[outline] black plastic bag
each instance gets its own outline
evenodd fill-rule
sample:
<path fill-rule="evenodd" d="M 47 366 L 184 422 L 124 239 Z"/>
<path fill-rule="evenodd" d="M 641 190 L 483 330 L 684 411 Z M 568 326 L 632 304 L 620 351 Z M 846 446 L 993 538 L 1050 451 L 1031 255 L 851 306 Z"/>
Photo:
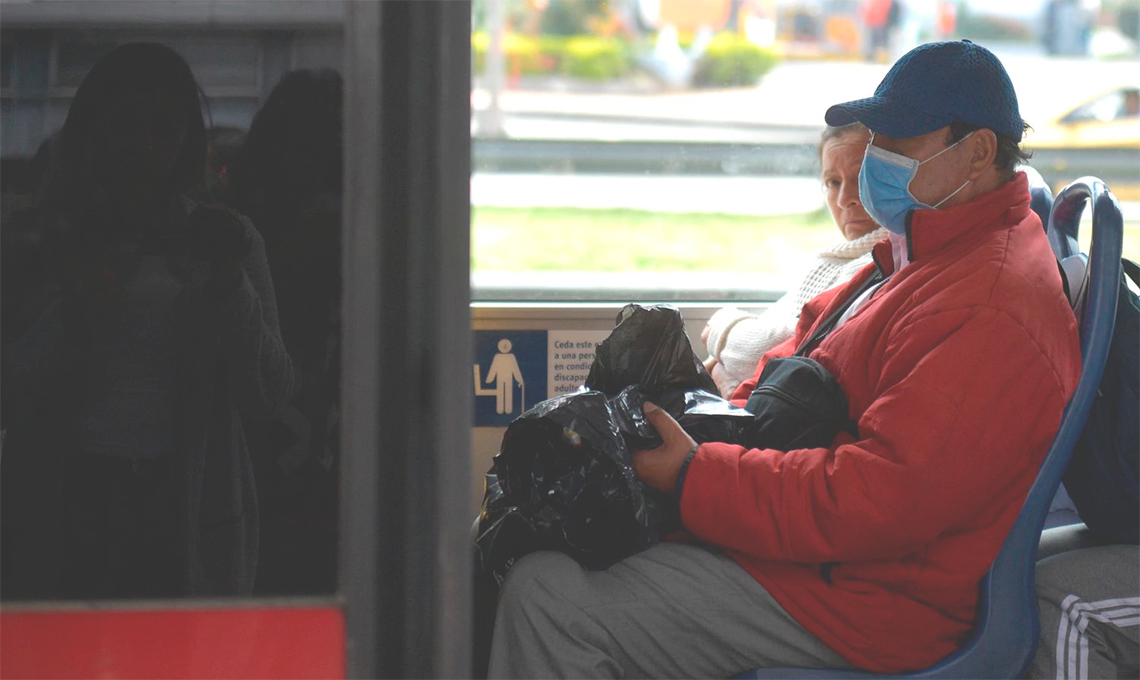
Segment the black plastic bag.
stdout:
<path fill-rule="evenodd" d="M 487 478 L 483 505 L 477 530 L 476 551 L 481 570 L 501 580 L 515 559 L 535 550 L 556 549 L 568 553 L 588 568 L 603 568 L 656 543 L 662 535 L 681 527 L 679 509 L 674 499 L 639 482 L 632 469 L 631 448 L 650 448 L 661 443 L 642 413 L 646 393 L 670 413 L 682 418 L 689 402 L 696 408 L 707 408 L 700 397 L 686 397 L 686 390 L 702 388 L 715 392 L 715 385 L 690 346 L 680 312 L 673 306 L 645 307 L 631 304 L 620 310 L 613 333 L 597 347 L 585 391 L 543 402 L 519 417 L 509 427 Z"/>
<path fill-rule="evenodd" d="M 476 539 L 476 552 L 480 568 L 500 581 L 516 559 L 530 552 L 551 549 L 565 552 L 589 569 L 601 569 L 657 543 L 662 537 L 681 528 L 679 507 L 673 498 L 639 482 L 632 468 L 631 450 L 657 447 L 662 441 L 642 412 L 647 397 L 632 385 L 610 400 L 598 391 L 579 392 L 540 403 L 510 424 L 486 480 L 486 488 Z M 698 441 L 729 441 L 735 429 L 752 420 L 752 415 L 703 390 L 672 389 L 657 393 L 661 404 Z"/>
<path fill-rule="evenodd" d="M 565 552 L 590 569 L 601 569 L 656 542 L 659 538 L 649 523 L 642 483 L 636 479 L 626 445 L 616 428 L 609 401 L 601 392 L 585 391 L 542 402 L 516 419 L 508 428 L 490 473 L 476 543 L 482 569 L 500 579 L 516 558 L 534 550 L 555 549 Z"/>
<path fill-rule="evenodd" d="M 600 391 L 611 397 L 615 396 L 628 386 L 638 385 L 642 392 L 656 398 L 658 392 L 666 388 L 703 389 L 715 395 L 718 391 L 715 383 L 693 351 L 688 339 L 680 311 L 672 305 L 645 306 L 630 303 L 621 309 L 616 320 L 616 327 L 606 339 L 596 347 L 594 361 L 585 383 L 586 388 Z"/>
<path fill-rule="evenodd" d="M 737 441 L 739 431 L 753 421 L 753 415 L 744 409 L 735 406 L 719 396 L 700 389 L 685 389 L 671 388 L 659 391 L 656 396 L 650 397 L 637 385 L 626 388 L 610 401 L 617 427 L 630 450 L 638 450 L 659 447 L 663 441 L 643 413 L 645 401 L 651 401 L 670 414 L 698 444 L 714 441 L 731 443 Z"/>

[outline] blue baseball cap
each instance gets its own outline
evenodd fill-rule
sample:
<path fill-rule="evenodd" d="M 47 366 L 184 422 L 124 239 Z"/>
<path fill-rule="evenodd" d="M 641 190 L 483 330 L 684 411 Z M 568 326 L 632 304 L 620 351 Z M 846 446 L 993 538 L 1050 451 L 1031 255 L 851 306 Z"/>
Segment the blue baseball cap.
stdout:
<path fill-rule="evenodd" d="M 894 137 L 904 138 L 922 135 L 954 123 L 964 123 L 978 126 L 1021 141 L 1024 127 L 1012 82 L 1002 64 L 992 52 L 967 40 L 953 42 L 937 42 L 920 45 L 903 56 L 894 64 L 871 97 L 831 106 L 824 115 L 828 125 L 841 127 L 859 121 L 875 132 Z"/>

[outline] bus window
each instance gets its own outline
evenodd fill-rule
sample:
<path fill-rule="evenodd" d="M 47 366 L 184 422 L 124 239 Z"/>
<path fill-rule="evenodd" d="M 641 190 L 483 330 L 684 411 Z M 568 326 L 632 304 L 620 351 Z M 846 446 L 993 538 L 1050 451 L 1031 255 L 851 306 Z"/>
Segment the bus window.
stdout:
<path fill-rule="evenodd" d="M 1036 153 L 1032 163 L 1056 190 L 1084 174 L 1096 175 L 1132 202 L 1140 189 L 1135 153 L 1140 150 L 1140 130 L 1133 120 L 1096 119 L 1080 126 L 1066 125 L 1065 114 L 1108 93 L 1136 90 L 1137 35 L 1125 12 L 1107 7 L 1081 20 L 1088 30 L 1059 25 L 1038 41 L 1036 9 L 1001 9 L 971 0 L 958 17 L 948 3 L 908 2 L 878 18 L 863 15 L 861 2 L 686 1 L 482 0 L 474 3 L 472 116 L 474 173 L 472 181 L 472 261 L 476 300 L 580 300 L 771 301 L 798 284 L 821 259 L 852 248 L 827 209 L 819 149 L 827 106 L 871 93 L 896 58 L 922 42 L 967 38 L 992 47 L 1007 66 L 1017 90 L 1023 117 L 1033 127 L 1023 143 Z M 1048 40 L 1068 43 L 1080 37 L 1079 57 L 1056 58 Z M 1140 211 L 1131 202 L 1124 214 L 1130 234 L 1140 228 Z"/>
<path fill-rule="evenodd" d="M 5 600 L 174 598 L 192 596 L 332 595 L 336 590 L 340 419 L 341 218 L 343 153 L 342 8 L 332 3 L 248 3 L 221 22 L 209 8 L 91 2 L 5 7 L 2 64 L 4 167 L 2 175 L 3 337 L 2 575 L 0 593 Z"/>

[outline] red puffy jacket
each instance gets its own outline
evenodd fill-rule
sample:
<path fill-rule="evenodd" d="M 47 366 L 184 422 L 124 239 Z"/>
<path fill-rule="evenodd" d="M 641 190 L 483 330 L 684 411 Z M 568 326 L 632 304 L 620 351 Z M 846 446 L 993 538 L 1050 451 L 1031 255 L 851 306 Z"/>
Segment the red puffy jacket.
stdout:
<path fill-rule="evenodd" d="M 835 375 L 846 394 L 859 437 L 841 434 L 830 448 L 785 451 L 752 449 L 721 443 L 702 444 L 689 468 L 680 499 L 684 524 L 695 536 L 722 547 L 767 589 L 795 619 L 853 665 L 881 673 L 928 667 L 960 647 L 974 623 L 979 583 L 999 551 L 1058 428 L 1063 410 L 1079 378 L 1080 360 L 1076 325 L 1039 218 L 1030 211 L 1026 177 L 1019 172 L 1011 181 L 969 203 L 942 210 L 916 210 L 908 236 L 910 264 L 888 279 L 860 309 L 809 354 Z M 805 306 L 794 338 L 771 351 L 758 366 L 757 377 L 770 357 L 790 354 L 812 328 L 879 267 L 892 275 L 890 242 L 876 246 L 875 262 L 845 285 L 819 295 Z M 742 404 L 756 384 L 755 376 L 733 395 Z"/>

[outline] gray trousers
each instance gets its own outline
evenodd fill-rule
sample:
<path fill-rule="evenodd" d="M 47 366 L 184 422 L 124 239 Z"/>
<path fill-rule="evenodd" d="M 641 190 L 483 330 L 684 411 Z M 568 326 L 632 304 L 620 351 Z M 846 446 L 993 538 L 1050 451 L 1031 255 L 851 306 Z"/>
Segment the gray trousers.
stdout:
<path fill-rule="evenodd" d="M 562 553 L 540 552 L 523 557 L 508 573 L 501 596 L 490 655 L 489 678 L 564 678 L 685 677 L 724 678 L 748 669 L 763 667 L 850 667 L 843 659 L 795 621 L 750 575 L 724 554 L 706 547 L 667 542 L 628 558 L 604 571 L 587 571 Z"/>
<path fill-rule="evenodd" d="M 1081 525 L 1047 530 L 1043 535 L 1036 572 L 1036 586 L 1041 623 L 1041 640 L 1029 673 L 1030 678 L 1140 678 L 1140 547 L 1123 545 L 1098 545 Z"/>

